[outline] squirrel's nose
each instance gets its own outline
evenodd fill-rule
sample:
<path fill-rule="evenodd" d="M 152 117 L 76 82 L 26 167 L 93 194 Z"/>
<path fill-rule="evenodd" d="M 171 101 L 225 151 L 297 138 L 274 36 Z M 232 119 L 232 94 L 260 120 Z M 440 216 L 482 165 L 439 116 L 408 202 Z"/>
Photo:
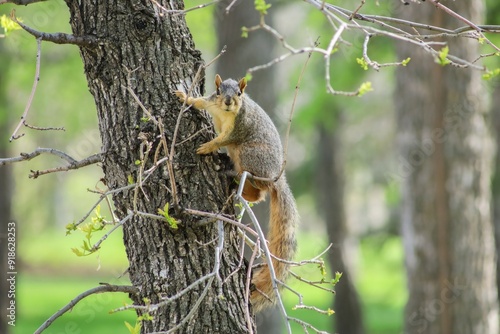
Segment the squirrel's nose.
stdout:
<path fill-rule="evenodd" d="M 227 97 L 224 102 L 226 106 L 230 106 L 231 104 L 231 98 L 229 97 Z"/>

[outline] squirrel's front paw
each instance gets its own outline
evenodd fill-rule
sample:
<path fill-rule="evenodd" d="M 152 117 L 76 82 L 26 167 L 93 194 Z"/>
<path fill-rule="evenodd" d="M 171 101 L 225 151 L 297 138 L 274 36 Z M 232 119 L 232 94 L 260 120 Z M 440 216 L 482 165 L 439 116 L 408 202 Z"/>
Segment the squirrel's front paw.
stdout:
<path fill-rule="evenodd" d="M 202 154 L 208 154 L 216 150 L 217 150 L 217 146 L 211 143 L 212 142 L 208 142 L 204 144 L 203 144 L 197 149 L 196 153 L 201 155 Z"/>
<path fill-rule="evenodd" d="M 187 100 L 187 96 L 184 92 L 180 91 L 174 91 L 175 95 L 179 98 L 180 102 L 183 103 Z"/>

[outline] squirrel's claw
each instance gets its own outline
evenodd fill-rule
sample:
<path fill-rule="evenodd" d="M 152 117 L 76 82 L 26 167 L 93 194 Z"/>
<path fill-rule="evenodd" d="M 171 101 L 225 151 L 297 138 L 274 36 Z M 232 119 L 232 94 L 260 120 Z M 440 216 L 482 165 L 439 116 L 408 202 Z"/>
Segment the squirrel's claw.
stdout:
<path fill-rule="evenodd" d="M 208 142 L 203 144 L 197 149 L 196 153 L 201 155 L 206 154 L 208 154 L 218 149 L 217 148 L 217 147 L 210 142 Z"/>
<path fill-rule="evenodd" d="M 175 91 L 174 94 L 179 98 L 180 102 L 185 102 L 187 98 L 187 96 L 184 92 L 180 91 Z"/>

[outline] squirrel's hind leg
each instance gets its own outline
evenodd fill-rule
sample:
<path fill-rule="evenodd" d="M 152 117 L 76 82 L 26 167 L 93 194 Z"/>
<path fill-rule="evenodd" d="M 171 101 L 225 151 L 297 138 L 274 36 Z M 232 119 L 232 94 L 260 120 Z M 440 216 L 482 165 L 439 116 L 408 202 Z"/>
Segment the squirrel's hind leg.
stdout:
<path fill-rule="evenodd" d="M 255 182 L 247 179 L 244 186 L 242 195 L 245 200 L 251 202 L 259 202 L 265 199 L 265 198 L 267 191 L 266 189 L 261 189 L 257 188 L 254 184 L 251 183 Z"/>

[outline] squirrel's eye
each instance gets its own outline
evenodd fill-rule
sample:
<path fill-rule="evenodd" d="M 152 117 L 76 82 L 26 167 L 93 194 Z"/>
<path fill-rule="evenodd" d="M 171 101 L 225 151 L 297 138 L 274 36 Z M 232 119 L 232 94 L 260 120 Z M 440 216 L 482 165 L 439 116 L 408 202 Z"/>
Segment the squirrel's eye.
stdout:
<path fill-rule="evenodd" d="M 238 96 L 242 96 L 240 95 L 242 94 L 240 90 L 237 94 Z"/>

